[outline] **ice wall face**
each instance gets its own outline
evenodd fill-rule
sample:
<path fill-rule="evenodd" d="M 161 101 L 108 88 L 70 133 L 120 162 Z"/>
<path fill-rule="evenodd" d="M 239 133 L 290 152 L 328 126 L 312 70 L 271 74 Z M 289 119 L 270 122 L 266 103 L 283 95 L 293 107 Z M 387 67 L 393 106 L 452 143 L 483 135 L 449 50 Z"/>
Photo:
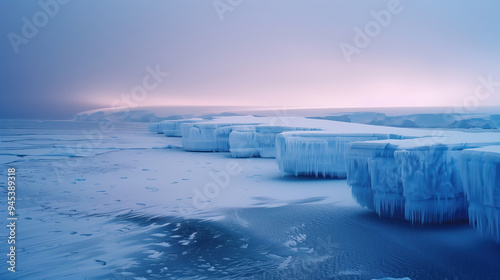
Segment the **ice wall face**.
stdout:
<path fill-rule="evenodd" d="M 465 192 L 470 204 L 468 211 L 469 215 L 469 223 L 475 227 L 482 234 L 490 237 L 500 244 L 500 146 L 493 146 L 476 149 L 465 150 L 461 153 L 460 158 L 461 173 Z"/>
<path fill-rule="evenodd" d="M 388 140 L 350 143 L 347 150 L 346 159 L 348 184 L 352 186 L 352 194 L 359 204 L 375 210 L 381 216 L 401 218 L 417 223 L 438 223 L 451 222 L 467 219 L 468 202 L 465 197 L 463 181 L 460 174 L 469 173 L 459 166 L 459 156 L 465 148 L 486 146 L 489 142 L 482 142 L 462 144 L 459 139 L 450 141 L 445 138 L 433 139 L 431 144 L 425 143 L 422 139 L 408 140 Z"/>
<path fill-rule="evenodd" d="M 276 148 L 275 143 L 277 134 L 287 131 L 303 131 L 320 130 L 313 128 L 287 127 L 281 126 L 256 126 L 251 129 L 241 129 L 233 130 L 229 136 L 230 150 L 232 156 L 237 158 L 258 157 L 272 158 L 276 157 Z"/>
<path fill-rule="evenodd" d="M 373 204 L 377 213 L 382 216 L 388 216 L 398 218 L 403 218 L 403 211 L 405 202 L 405 198 L 403 194 L 403 187 L 401 179 L 398 175 L 398 165 L 393 157 L 394 151 L 390 145 L 387 145 L 385 150 L 378 153 L 368 161 L 368 168 L 370 176 L 371 185 L 373 192 Z"/>
<path fill-rule="evenodd" d="M 231 123 L 182 123 L 181 128 L 182 140 L 183 148 L 188 151 L 213 152 L 229 152 L 229 136 L 233 129 L 249 126 L 254 126 L 257 124 L 251 124 L 245 125 L 241 124 L 235 125 Z"/>
<path fill-rule="evenodd" d="M 347 182 L 352 188 L 351 190 L 354 198 L 361 205 L 374 210 L 381 216 L 402 217 L 403 215 L 402 205 L 404 204 L 401 181 L 397 173 L 397 166 L 394 158 L 395 146 L 388 143 L 366 142 L 356 142 L 349 144 L 346 152 Z"/>
<path fill-rule="evenodd" d="M 352 142 L 374 140 L 388 138 L 390 135 L 360 134 L 344 134 L 321 132 L 286 132 L 277 135 L 276 140 L 277 161 L 281 171 L 288 174 L 322 177 L 345 178 L 347 174 L 345 157 L 347 144 Z"/>
<path fill-rule="evenodd" d="M 188 151 L 224 152 L 229 151 L 229 142 L 228 140 L 231 129 L 230 124 L 224 124 L 202 123 L 198 124 L 194 123 L 181 124 L 182 144 L 184 149 Z"/>
<path fill-rule="evenodd" d="M 185 119 L 181 120 L 165 120 L 161 122 L 160 123 L 160 129 L 166 137 L 181 137 L 182 135 L 181 128 L 181 124 L 186 123 L 193 123 L 202 121 L 202 119 Z"/>
<path fill-rule="evenodd" d="M 151 132 L 160 134 L 163 133 L 161 129 L 160 128 L 160 123 L 154 122 L 156 123 L 149 123 L 148 126 L 148 131 Z"/>
<path fill-rule="evenodd" d="M 465 199 L 462 182 L 459 169 L 458 160 L 459 153 L 464 148 L 461 146 L 448 146 L 439 144 L 426 147 L 418 147 L 405 150 L 399 150 L 394 153 L 403 188 L 403 194 L 405 198 L 405 218 L 413 222 L 422 223 L 436 223 L 451 222 L 467 219 L 467 210 L 468 204 Z"/>
<path fill-rule="evenodd" d="M 229 136 L 229 144 L 230 148 L 231 156 L 235 158 L 239 158 L 260 157 L 258 148 L 255 143 L 257 142 L 256 137 L 255 126 L 250 128 L 245 128 L 233 129 Z"/>

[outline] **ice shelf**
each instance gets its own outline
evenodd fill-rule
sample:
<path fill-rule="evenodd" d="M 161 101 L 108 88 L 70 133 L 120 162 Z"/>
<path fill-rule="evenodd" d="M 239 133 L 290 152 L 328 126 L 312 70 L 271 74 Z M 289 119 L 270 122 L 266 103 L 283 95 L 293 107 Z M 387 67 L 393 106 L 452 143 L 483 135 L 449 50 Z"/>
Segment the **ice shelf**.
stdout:
<path fill-rule="evenodd" d="M 151 132 L 160 134 L 164 132 L 160 129 L 160 124 L 159 122 L 155 122 L 153 123 L 149 123 L 148 126 L 148 131 Z"/>
<path fill-rule="evenodd" d="M 402 204 L 404 204 L 401 181 L 397 175 L 397 167 L 394 157 L 396 146 L 385 142 L 355 142 L 348 145 L 346 154 L 347 182 L 352 188 L 352 195 L 359 204 L 375 210 L 379 215 L 395 217 L 402 217 Z"/>
<path fill-rule="evenodd" d="M 469 217 L 469 223 L 475 227 L 483 235 L 488 236 L 500 244 L 500 146 L 489 146 L 481 148 L 464 150 L 460 156 L 460 163 L 462 179 L 466 196 L 470 204 L 468 211 Z"/>
<path fill-rule="evenodd" d="M 182 142 L 183 148 L 188 151 L 211 152 L 229 152 L 229 136 L 233 129 L 256 125 L 258 124 L 244 124 L 222 123 L 181 123 Z"/>
<path fill-rule="evenodd" d="M 481 232 L 499 242 L 500 197 L 499 192 L 499 157 L 500 133 L 479 131 L 471 132 L 406 129 L 371 126 L 291 117 L 279 119 L 283 126 L 275 126 L 276 118 L 265 118 L 249 116 L 234 116 L 196 122 L 178 121 L 163 122 L 163 129 L 174 135 L 180 126 L 184 149 L 190 151 L 231 152 L 233 157 L 276 157 L 280 172 L 295 175 L 338 178 L 347 178 L 348 185 L 352 186 L 352 195 L 358 203 L 372 209 L 381 216 L 400 218 L 416 223 L 447 223 L 467 219 Z M 154 132 L 159 132 L 159 123 L 152 123 L 148 128 Z M 310 129 L 322 131 L 301 131 Z"/>
<path fill-rule="evenodd" d="M 383 140 L 351 143 L 347 150 L 346 159 L 348 178 L 347 183 L 352 186 L 352 194 L 359 204 L 374 209 L 380 216 L 401 217 L 416 223 L 439 223 L 452 222 L 466 219 L 468 205 L 464 192 L 461 175 L 465 172 L 459 168 L 459 157 L 463 149 L 479 147 L 492 144 L 498 138 L 483 137 L 479 134 L 466 143 L 462 143 L 459 138 L 449 137 L 426 138 L 399 140 Z"/>
<path fill-rule="evenodd" d="M 165 120 L 161 122 L 160 123 L 160 129 L 166 137 L 180 137 L 182 136 L 181 129 L 181 124 L 186 123 L 192 123 L 204 121 L 200 118 L 195 118 L 193 119 L 169 120 Z"/>
<path fill-rule="evenodd" d="M 382 134 L 356 133 L 348 134 L 325 132 L 312 132 L 285 132 L 277 135 L 276 140 L 277 160 L 280 170 L 285 173 L 296 175 L 331 177 L 334 178 L 346 178 L 347 173 L 346 168 L 345 155 L 347 144 L 352 142 L 393 138 L 400 138 L 396 135 Z"/>
<path fill-rule="evenodd" d="M 405 218 L 413 222 L 422 223 L 438 223 L 451 222 L 467 219 L 467 209 L 468 205 L 464 197 L 463 187 L 458 166 L 458 156 L 464 146 L 460 144 L 456 145 L 434 144 L 436 145 L 409 148 L 404 150 L 397 150 L 394 154 L 403 188 L 403 192 L 405 199 Z"/>
<path fill-rule="evenodd" d="M 276 135 L 283 132 L 290 131 L 307 131 L 320 130 L 313 128 L 291 127 L 281 126 L 274 126 L 263 125 L 259 126 L 251 127 L 248 129 L 234 129 L 229 136 L 230 150 L 232 157 L 239 158 L 257 157 L 272 158 L 276 158 Z"/>

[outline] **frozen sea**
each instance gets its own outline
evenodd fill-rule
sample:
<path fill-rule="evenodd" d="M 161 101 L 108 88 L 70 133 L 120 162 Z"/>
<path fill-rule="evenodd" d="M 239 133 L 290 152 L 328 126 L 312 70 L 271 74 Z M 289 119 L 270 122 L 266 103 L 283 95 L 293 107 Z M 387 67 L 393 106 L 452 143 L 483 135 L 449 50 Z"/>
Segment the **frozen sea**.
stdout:
<path fill-rule="evenodd" d="M 113 123 L 113 128 L 99 129 L 99 122 L 3 120 L 0 124 L 2 179 L 2 197 L 0 201 L 0 214 L 6 224 L 7 210 L 6 172 L 8 167 L 16 167 L 17 197 L 16 273 L 8 272 L 6 261 L 8 231 L 4 225 L 0 231 L 2 263 L 0 279 L 316 279 L 370 279 L 386 277 L 421 279 L 500 279 L 500 245 L 480 235 L 466 223 L 434 225 L 414 225 L 405 221 L 383 218 L 356 203 L 345 180 L 282 176 L 275 159 L 234 159 L 227 153 L 196 153 L 183 151 L 180 138 L 169 138 L 148 132 L 146 123 Z M 214 191 L 207 195 L 206 188 Z"/>

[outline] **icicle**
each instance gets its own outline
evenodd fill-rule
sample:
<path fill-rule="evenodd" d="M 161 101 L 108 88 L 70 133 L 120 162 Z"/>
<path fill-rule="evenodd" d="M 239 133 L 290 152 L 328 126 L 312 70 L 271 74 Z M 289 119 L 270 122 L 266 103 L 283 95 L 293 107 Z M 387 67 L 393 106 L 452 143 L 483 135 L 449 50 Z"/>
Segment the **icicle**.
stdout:
<path fill-rule="evenodd" d="M 276 135 L 285 131 L 297 131 L 295 130 L 305 131 L 318 130 L 314 128 L 289 127 L 277 126 L 256 126 L 251 131 L 239 130 L 233 130 L 229 137 L 230 150 L 233 157 L 261 157 L 276 158 Z"/>
<path fill-rule="evenodd" d="M 393 174 L 396 168 L 393 157 L 394 147 L 382 141 L 375 141 L 373 142 L 355 142 L 348 145 L 345 158 L 346 158 L 347 183 L 352 186 L 352 195 L 359 204 L 375 210 L 380 215 L 394 217 L 400 207 L 400 203 L 395 200 L 393 204 L 389 204 L 383 199 L 393 194 L 398 194 L 402 192 L 394 185 L 398 185 L 397 174 Z M 374 193 L 375 189 L 377 191 L 376 200 Z M 389 187 L 384 186 L 388 183 Z M 373 188 L 374 184 L 377 187 Z"/>
<path fill-rule="evenodd" d="M 481 235 L 489 237 L 498 243 L 500 243 L 500 208 L 496 207 L 490 207 L 473 203 L 471 203 L 468 210 L 469 216 L 469 223 L 473 226 L 479 231 Z"/>
<path fill-rule="evenodd" d="M 469 216 L 469 223 L 475 227 L 484 236 L 488 236 L 500 244 L 500 146 L 492 146 L 476 149 L 464 150 L 460 156 L 460 165 L 464 186 L 464 190 L 470 205 L 468 210 Z"/>
<path fill-rule="evenodd" d="M 390 151 L 387 153 L 382 153 L 378 154 L 373 158 L 368 160 L 368 166 L 371 182 L 371 186 L 374 192 L 374 201 L 375 211 L 381 216 L 404 219 L 404 207 L 405 199 L 403 195 L 403 187 L 396 163 L 396 162 Z"/>
<path fill-rule="evenodd" d="M 382 192 L 374 191 L 373 200 L 374 208 L 376 212 L 379 216 L 401 219 L 405 219 L 405 197 L 401 194 L 386 192 Z"/>
<path fill-rule="evenodd" d="M 405 207 L 405 213 L 406 219 L 416 223 L 444 223 L 467 219 L 467 202 L 464 198 L 463 186 L 458 167 L 458 155 L 460 151 L 444 145 L 433 145 L 435 146 L 419 147 L 395 152 L 394 156 L 399 167 L 399 171 L 403 187 L 403 193 L 406 200 Z"/>
<path fill-rule="evenodd" d="M 370 134 L 342 134 L 323 132 L 286 132 L 278 135 L 276 139 L 277 153 L 277 160 L 281 171 L 290 174 L 309 176 L 317 176 L 339 178 L 346 178 L 347 174 L 346 165 L 346 157 L 347 144 L 353 142 L 357 141 L 376 140 L 382 137 L 388 138 L 388 135 L 382 136 Z"/>
<path fill-rule="evenodd" d="M 364 187 L 373 191 L 373 207 L 378 214 L 383 216 L 404 218 L 414 223 L 444 223 L 467 219 L 467 202 L 464 198 L 464 194 L 462 180 L 459 175 L 458 156 L 463 145 L 447 146 L 443 145 L 423 146 L 415 146 L 403 149 L 397 146 L 403 143 L 408 144 L 405 140 L 391 140 L 387 141 L 355 142 L 349 145 L 346 158 L 348 177 L 348 184 L 353 185 L 352 194 L 361 205 L 367 205 L 365 194 L 360 201 L 359 188 Z"/>
<path fill-rule="evenodd" d="M 229 136 L 229 141 L 231 156 L 235 158 L 241 158 L 258 157 L 259 155 L 258 149 L 254 146 L 253 146 L 255 135 L 254 131 L 242 131 L 238 130 L 236 131 L 232 131 Z"/>
<path fill-rule="evenodd" d="M 351 188 L 351 192 L 352 196 L 356 201 L 359 204 L 363 207 L 367 207 L 368 209 L 375 210 L 374 201 L 374 195 L 372 189 L 370 188 L 354 185 Z"/>
<path fill-rule="evenodd" d="M 427 224 L 428 223 L 451 223 L 459 221 L 466 220 L 468 216 L 467 213 L 468 203 L 464 197 L 458 197 L 456 198 L 433 199 L 423 200 L 410 200 L 406 198 L 405 207 L 405 218 L 413 223 Z"/>
<path fill-rule="evenodd" d="M 223 123 L 183 123 L 181 126 L 183 148 L 188 151 L 223 152 L 229 152 L 229 135 L 231 131 L 231 124 Z"/>

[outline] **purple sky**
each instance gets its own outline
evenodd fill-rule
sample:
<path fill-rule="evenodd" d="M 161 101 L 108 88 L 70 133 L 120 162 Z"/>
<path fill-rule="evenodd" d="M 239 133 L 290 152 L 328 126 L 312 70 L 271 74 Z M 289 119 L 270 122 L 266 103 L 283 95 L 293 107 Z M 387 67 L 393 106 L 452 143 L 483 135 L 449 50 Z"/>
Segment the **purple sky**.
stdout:
<path fill-rule="evenodd" d="M 129 104 L 142 105 L 230 105 L 292 107 L 362 107 L 478 105 L 482 106 L 500 106 L 500 2 L 491 0 L 474 3 L 470 1 L 403 1 L 259 0 L 181 0 L 163 1 L 91 0 L 83 1 L 44 0 L 39 1 L 0 1 L 0 16 L 2 20 L 0 45 L 2 66 L 0 70 L 1 118 L 69 118 L 78 111 Z"/>

